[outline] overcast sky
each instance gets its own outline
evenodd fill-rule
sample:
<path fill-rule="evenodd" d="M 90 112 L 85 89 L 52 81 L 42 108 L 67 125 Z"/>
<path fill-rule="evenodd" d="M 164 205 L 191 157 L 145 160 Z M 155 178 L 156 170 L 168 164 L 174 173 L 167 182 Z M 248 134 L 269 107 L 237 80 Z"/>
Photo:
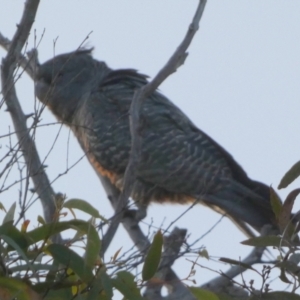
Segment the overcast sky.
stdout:
<path fill-rule="evenodd" d="M 229 0 L 225 1 L 209 0 L 200 25 L 200 29 L 192 43 L 186 63 L 160 86 L 160 90 L 185 112 L 195 124 L 230 152 L 252 178 L 276 187 L 284 174 L 300 157 L 300 83 L 300 1 L 272 0 L 254 1 Z M 96 59 L 106 61 L 109 66 L 115 68 L 134 68 L 153 77 L 168 59 L 182 40 L 195 11 L 198 1 L 148 1 L 135 0 L 83 1 L 65 0 L 61 1 L 41 1 L 36 20 L 28 42 L 28 50 L 35 45 L 34 32 L 39 42 L 39 58 L 42 63 L 57 54 L 75 50 L 92 30 L 87 45 L 95 48 L 94 55 Z M 66 175 L 56 180 L 53 186 L 56 192 L 66 193 L 68 197 L 82 198 L 90 202 L 106 217 L 111 217 L 112 211 L 97 177 L 85 158 Z M 251 249 L 238 243 L 246 238 L 227 220 L 223 219 L 220 225 L 198 244 L 206 246 L 213 257 L 225 256 L 237 259 L 248 254 Z M 84 154 L 71 133 L 69 151 L 68 146 L 69 129 L 63 128 L 53 149 L 46 161 L 47 173 L 52 180 L 66 169 L 68 152 L 69 166 Z M 221 216 L 201 206 L 197 206 L 174 225 L 189 229 L 190 236 L 188 241 L 192 242 L 212 227 Z M 0 0 L 0 32 L 11 39 L 23 9 L 23 1 Z M 185 210 L 184 206 L 155 205 L 150 206 L 144 228 L 153 220 L 154 226 L 167 225 Z M 33 112 L 34 102 L 33 83 L 25 74 L 17 84 L 17 93 L 25 113 Z M 56 125 L 38 128 L 36 140 L 42 159 L 46 156 L 60 128 Z M 119 229 L 117 239 L 109 249 L 112 254 L 122 245 L 126 251 L 132 245 L 124 229 Z M 0 195 L 0 201 L 8 208 L 13 201 L 18 201 L 18 186 Z M 3 106 L 0 112 L 0 135 L 7 133 L 8 127 L 12 123 Z M 180 278 L 187 276 L 191 265 L 183 259 L 176 266 Z M 203 283 L 216 275 L 202 269 L 197 269 L 196 280 Z M 56 120 L 48 111 L 44 111 L 42 123 L 51 123 Z M 300 185 L 300 180 L 279 193 L 283 198 L 294 188 Z M 0 142 L 0 158 L 5 154 L 8 141 L 3 138 Z M 220 264 L 213 265 L 202 259 L 198 262 L 218 269 L 227 267 Z M 18 173 L 9 174 L 6 185 L 14 181 Z M 39 204 L 34 212 L 42 213 Z M 0 48 L 0 57 L 5 56 L 5 52 Z M 0 211 L 0 219 L 5 214 Z M 30 213 L 26 217 L 34 218 Z"/>

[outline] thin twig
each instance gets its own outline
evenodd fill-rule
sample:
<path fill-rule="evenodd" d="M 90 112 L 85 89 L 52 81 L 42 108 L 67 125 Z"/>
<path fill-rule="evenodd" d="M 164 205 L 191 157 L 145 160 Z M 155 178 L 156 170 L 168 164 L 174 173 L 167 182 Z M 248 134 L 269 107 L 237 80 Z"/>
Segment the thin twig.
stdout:
<path fill-rule="evenodd" d="M 247 257 L 241 261 L 241 265 L 239 266 L 232 266 L 227 272 L 223 273 L 218 277 L 200 286 L 203 288 L 208 289 L 214 292 L 218 292 L 223 291 L 227 286 L 231 286 L 233 278 L 241 274 L 246 270 L 243 266 L 243 265 L 247 265 L 251 266 L 257 263 L 261 263 L 262 260 L 261 260 L 265 247 L 255 247 Z"/>
<path fill-rule="evenodd" d="M 102 252 L 104 253 L 111 242 L 115 234 L 119 224 L 122 219 L 122 213 L 125 209 L 133 187 L 136 177 L 136 171 L 141 151 L 141 137 L 139 131 L 140 125 L 140 113 L 142 105 L 145 99 L 151 95 L 166 78 L 177 70 L 184 62 L 188 54 L 186 52 L 194 36 L 199 28 L 199 23 L 203 14 L 207 0 L 199 0 L 199 3 L 193 19 L 183 40 L 179 46 L 166 64 L 153 79 L 153 80 L 140 89 L 135 92 L 130 109 L 130 120 L 131 142 L 131 149 L 129 161 L 126 169 L 124 183 L 124 187 L 117 204 L 114 218 L 103 239 L 103 247 Z"/>
<path fill-rule="evenodd" d="M 51 186 L 47 176 L 44 171 L 34 142 L 30 136 L 26 123 L 26 117 L 23 112 L 17 97 L 14 83 L 14 71 L 21 56 L 21 51 L 28 37 L 38 9 L 39 1 L 37 0 L 27 0 L 25 4 L 25 8 L 20 22 L 11 43 L 1 35 L 0 37 L 0 41 L 4 41 L 8 51 L 7 56 L 2 61 L 1 75 L 2 81 L 2 93 L 13 122 L 16 133 L 31 177 L 36 191 L 39 196 L 42 203 L 45 218 L 47 222 L 52 222 L 56 209 L 54 199 L 55 194 Z M 33 76 L 33 70 L 27 68 L 29 65 L 29 61 L 21 58 L 21 63 L 30 76 Z"/>
<path fill-rule="evenodd" d="M 147 249 L 151 246 L 149 241 L 140 228 L 138 221 L 133 218 L 127 217 L 122 220 L 122 223 L 125 229 L 128 233 L 131 239 L 142 254 L 145 254 Z M 191 294 L 189 290 L 180 280 L 172 269 L 168 268 L 166 275 L 166 279 L 169 282 L 173 282 L 174 284 L 173 288 L 174 288 L 173 292 L 169 297 L 163 299 L 168 299 L 173 300 L 177 299 L 184 300 L 194 300 L 194 298 Z M 99 177 L 106 192 L 114 208 L 116 208 L 120 194 L 119 190 L 117 190 L 115 186 L 112 185 L 108 178 L 104 177 L 99 174 Z M 159 299 L 156 297 L 152 298 L 149 298 L 149 300 L 153 299 L 154 300 Z M 179 299 L 176 295 L 180 295 Z"/>
<path fill-rule="evenodd" d="M 26 72 L 33 80 L 34 76 L 34 70 L 33 65 L 30 60 L 27 60 L 25 56 L 21 55 L 21 53 L 19 53 L 18 61 L 17 61 Z M 1 33 L 0 34 L 0 46 L 7 51 L 9 51 L 10 47 L 10 46 L 12 42 Z"/>
<path fill-rule="evenodd" d="M 179 229 L 176 226 L 168 236 L 164 237 L 164 250 L 158 270 L 155 275 L 155 278 L 160 280 L 155 280 L 147 282 L 147 287 L 145 291 L 144 296 L 147 298 L 162 299 L 166 299 L 161 296 L 161 289 L 167 280 L 168 285 L 172 286 L 172 290 L 178 290 L 177 285 L 182 285 L 182 283 L 179 279 L 173 280 L 168 280 L 169 271 L 171 267 L 178 257 L 182 245 L 185 241 L 187 231 L 184 229 Z M 190 292 L 189 299 L 196 299 Z M 176 293 L 176 297 L 179 297 L 179 294 Z M 172 299 L 174 296 L 172 294 Z"/>

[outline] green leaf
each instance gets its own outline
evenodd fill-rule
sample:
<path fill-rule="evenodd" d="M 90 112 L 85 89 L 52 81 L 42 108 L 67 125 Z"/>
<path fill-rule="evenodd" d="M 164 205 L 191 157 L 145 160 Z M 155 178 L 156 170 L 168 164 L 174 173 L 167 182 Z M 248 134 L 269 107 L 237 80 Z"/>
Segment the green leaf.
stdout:
<path fill-rule="evenodd" d="M 13 225 L 13 221 L 9 221 L 0 226 L 0 235 L 8 236 L 9 237 L 23 250 L 25 250 L 29 245 L 29 244 L 26 233 L 22 233 Z M 7 251 L 12 251 L 15 249 L 12 247 L 8 247 Z"/>
<path fill-rule="evenodd" d="M 300 260 L 300 253 L 296 253 L 292 254 L 289 258 L 289 261 L 295 263 L 297 265 L 299 264 Z"/>
<path fill-rule="evenodd" d="M 55 281 L 56 281 L 58 269 L 59 271 L 61 267 L 58 261 L 54 259 L 51 265 L 53 269 L 48 272 L 46 276 L 45 281 L 43 284 L 50 285 Z M 49 264 L 50 266 L 50 261 Z M 36 284 L 35 287 L 37 286 Z"/>
<path fill-rule="evenodd" d="M 289 184 L 293 182 L 296 178 L 300 176 L 300 161 L 299 161 L 293 165 L 287 172 L 283 177 L 280 182 L 278 188 L 279 189 L 287 187 Z"/>
<path fill-rule="evenodd" d="M 291 223 L 291 214 L 294 204 L 296 198 L 299 194 L 300 193 L 300 189 L 299 188 L 290 192 L 288 196 L 286 198 L 283 205 L 280 213 L 278 217 L 278 222 L 279 228 L 283 234 L 285 231 L 289 237 L 291 237 L 294 231 L 294 229 Z M 291 224 L 291 228 L 287 228 L 289 224 Z"/>
<path fill-rule="evenodd" d="M 21 258 L 22 257 L 27 263 L 27 268 L 31 269 L 34 273 L 35 272 L 34 265 L 31 264 L 28 259 L 27 255 L 25 253 L 18 244 L 13 239 L 8 236 L 4 235 L 0 235 L 0 238 L 13 248 L 13 249 L 17 251 Z"/>
<path fill-rule="evenodd" d="M 57 269 L 57 267 L 52 266 L 54 265 L 46 264 L 33 264 L 32 267 L 33 267 L 35 271 L 46 270 L 56 271 Z M 29 269 L 28 265 L 19 265 L 9 268 L 9 270 L 12 274 L 14 272 L 27 271 Z"/>
<path fill-rule="evenodd" d="M 281 281 L 285 283 L 292 284 L 292 283 L 287 277 L 284 269 L 282 267 L 281 269 L 280 275 L 279 277 Z"/>
<path fill-rule="evenodd" d="M 62 232 L 68 229 L 71 229 L 71 224 L 68 223 L 70 222 L 60 222 L 54 223 L 52 222 L 39 227 L 31 231 L 28 231 L 27 234 L 29 238 L 30 242 L 31 245 L 40 241 L 45 241 L 51 237 L 51 236 Z"/>
<path fill-rule="evenodd" d="M 89 224 L 85 221 L 79 220 L 74 220 L 62 222 L 55 222 L 46 224 L 26 233 L 29 238 L 31 244 L 37 243 L 37 242 L 46 240 L 47 239 L 53 235 L 57 234 L 61 232 L 69 229 L 73 229 L 77 230 L 79 229 L 85 232 L 86 233 L 88 232 Z"/>
<path fill-rule="evenodd" d="M 97 297 L 103 289 L 101 278 L 100 276 L 97 276 L 93 282 L 91 287 L 87 295 L 86 300 L 93 300 L 97 299 Z"/>
<path fill-rule="evenodd" d="M 134 300 L 142 300 L 145 299 L 141 296 L 140 291 L 137 287 L 137 286 L 134 280 L 134 276 L 128 272 L 124 271 L 120 271 L 122 272 L 118 272 L 116 278 L 112 279 L 113 286 L 127 299 Z"/>
<path fill-rule="evenodd" d="M 14 216 L 16 207 L 16 202 L 14 202 L 6 214 L 3 220 L 2 224 L 6 224 L 4 223 L 12 221 L 14 220 Z"/>
<path fill-rule="evenodd" d="M 60 263 L 73 270 L 83 281 L 87 283 L 91 281 L 92 280 L 94 276 L 91 268 L 85 263 L 84 259 L 72 250 L 68 248 L 65 246 L 58 244 L 52 244 L 47 247 L 46 251 L 50 252 L 54 259 L 55 259 Z"/>
<path fill-rule="evenodd" d="M 44 296 L 43 300 L 60 300 L 73 299 L 74 297 L 74 295 L 72 295 L 71 288 L 65 288 L 61 289 L 58 290 L 56 288 L 55 290 L 51 289 L 48 290 L 45 297 Z M 52 285 L 53 287 L 53 282 Z"/>
<path fill-rule="evenodd" d="M 196 299 L 203 300 L 219 300 L 219 297 L 215 294 L 210 291 L 200 288 L 195 287 L 191 287 L 189 288 L 192 293 L 196 298 Z"/>
<path fill-rule="evenodd" d="M 242 267 L 246 269 L 250 269 L 256 271 L 251 265 L 235 260 L 223 257 L 222 257 L 218 260 L 220 261 L 231 264 L 232 265 L 242 266 Z"/>
<path fill-rule="evenodd" d="M 291 245 L 280 237 L 276 236 L 269 235 L 271 236 L 262 236 L 251 238 L 240 243 L 242 244 L 251 246 L 262 247 L 266 247 L 270 246 L 277 247 L 282 247 L 286 246 L 287 247 Z"/>
<path fill-rule="evenodd" d="M 113 295 L 112 286 L 112 282 L 110 278 L 106 273 L 104 268 L 101 268 L 97 275 L 97 276 L 93 282 L 92 281 L 92 286 L 89 292 L 88 293 L 86 300 L 94 300 L 99 298 L 99 294 L 101 291 L 105 291 L 105 293 L 102 292 L 103 297 L 102 298 L 107 300 L 112 299 Z"/>
<path fill-rule="evenodd" d="M 291 273 L 297 274 L 298 272 L 299 274 L 300 269 L 294 262 L 290 261 L 283 261 L 276 264 L 276 267 L 281 268 L 283 268 Z"/>
<path fill-rule="evenodd" d="M 38 222 L 43 225 L 47 224 L 46 223 L 43 217 L 39 215 L 37 218 Z"/>
<path fill-rule="evenodd" d="M 217 295 L 219 298 L 219 300 L 234 300 L 236 299 L 229 296 L 228 295 L 221 292 L 222 293 L 218 293 Z M 248 298 L 244 300 L 250 300 Z M 244 299 L 243 297 L 242 299 Z"/>
<path fill-rule="evenodd" d="M 278 220 L 278 218 L 281 212 L 282 208 L 282 204 L 281 200 L 275 191 L 271 186 L 270 189 L 270 200 L 273 212 Z"/>
<path fill-rule="evenodd" d="M 7 212 L 5 208 L 2 203 L 1 201 L 0 203 L 0 210 L 4 210 L 2 211 Z"/>
<path fill-rule="evenodd" d="M 100 275 L 103 287 L 106 295 L 108 299 L 112 299 L 113 295 L 113 287 L 111 278 L 107 275 L 105 271 L 101 271 L 103 272 L 100 272 Z"/>
<path fill-rule="evenodd" d="M 160 230 L 155 235 L 152 243 L 146 256 L 142 272 L 142 277 L 144 281 L 151 279 L 155 274 L 159 265 L 159 264 L 161 257 L 163 241 L 163 236 Z"/>
<path fill-rule="evenodd" d="M 12 278 L 0 277 L 0 299 L 2 300 L 6 299 L 31 300 L 41 300 L 40 296 L 27 285 L 21 281 Z"/>
<path fill-rule="evenodd" d="M 251 300 L 261 300 L 259 299 L 268 300 L 300 300 L 300 296 L 298 295 L 286 292 L 271 292 L 269 293 L 265 293 L 260 296 L 253 296 L 248 299 Z"/>
<path fill-rule="evenodd" d="M 64 203 L 63 207 L 71 209 L 77 209 L 82 211 L 92 216 L 92 217 L 99 218 L 106 222 L 107 222 L 107 220 L 99 214 L 98 210 L 97 210 L 85 200 L 77 199 L 70 199 Z"/>
<path fill-rule="evenodd" d="M 27 233 L 29 239 L 31 244 L 48 239 L 49 237 L 53 235 L 69 229 L 72 229 L 80 232 L 80 235 L 87 234 L 87 243 L 85 257 L 85 262 L 88 266 L 92 267 L 95 263 L 97 259 L 98 255 L 100 251 L 101 243 L 97 232 L 93 225 L 89 222 L 84 221 L 75 219 L 77 220 L 73 220 L 65 222 L 59 222 L 46 224 Z"/>
<path fill-rule="evenodd" d="M 90 222 L 86 224 L 89 224 L 88 230 L 86 234 L 87 234 L 87 242 L 85 256 L 85 262 L 88 266 L 93 267 L 95 264 L 100 251 L 101 245 L 100 239 L 98 234 L 94 226 Z"/>
<path fill-rule="evenodd" d="M 112 262 L 115 263 L 119 254 L 122 249 L 122 247 L 118 249 L 115 253 L 112 258 Z"/>
<path fill-rule="evenodd" d="M 200 251 L 199 252 L 198 254 L 202 257 L 207 258 L 205 259 L 209 260 L 209 255 L 207 249 L 204 249 Z"/>

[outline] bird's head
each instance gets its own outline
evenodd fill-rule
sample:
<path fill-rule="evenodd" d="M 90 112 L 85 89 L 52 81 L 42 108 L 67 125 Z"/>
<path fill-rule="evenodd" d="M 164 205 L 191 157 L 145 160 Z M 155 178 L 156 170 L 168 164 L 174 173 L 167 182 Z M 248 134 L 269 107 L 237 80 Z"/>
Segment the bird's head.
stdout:
<path fill-rule="evenodd" d="M 93 59 L 91 53 L 92 49 L 81 49 L 70 53 L 59 55 L 43 64 L 39 64 L 37 67 L 35 86 L 36 95 L 40 101 L 49 107 L 59 120 L 66 122 L 70 122 L 75 111 L 79 103 L 89 96 L 93 89 L 96 85 L 101 73 L 107 68 L 105 63 L 101 63 Z"/>

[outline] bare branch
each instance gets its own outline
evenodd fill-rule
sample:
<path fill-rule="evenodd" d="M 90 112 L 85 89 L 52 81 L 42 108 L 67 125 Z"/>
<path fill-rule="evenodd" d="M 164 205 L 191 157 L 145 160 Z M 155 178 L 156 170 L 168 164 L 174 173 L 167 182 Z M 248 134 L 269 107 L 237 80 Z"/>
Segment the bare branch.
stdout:
<path fill-rule="evenodd" d="M 17 63 L 21 65 L 21 66 L 31 78 L 32 79 L 34 79 L 34 72 L 35 62 L 34 58 L 36 58 L 37 51 L 34 49 L 32 51 L 28 52 L 28 55 L 30 58 L 28 61 L 25 56 L 23 56 L 20 52 L 18 58 Z M 8 52 L 11 44 L 11 42 L 8 38 L 4 37 L 2 33 L 0 31 L 0 46 Z"/>
<path fill-rule="evenodd" d="M 35 189 L 41 200 L 46 221 L 48 222 L 52 221 L 56 210 L 54 199 L 55 194 L 51 186 L 47 176 L 44 171 L 34 142 L 30 136 L 26 123 L 26 117 L 23 112 L 16 94 L 14 78 L 13 74 L 21 56 L 21 64 L 33 79 L 33 70 L 28 67 L 29 63 L 25 58 L 20 55 L 22 49 L 29 35 L 38 8 L 39 2 L 38 0 L 29 0 L 25 2 L 25 7 L 21 21 L 11 42 L 1 35 L 0 38 L 1 45 L 8 50 L 7 56 L 2 61 L 1 75 L 2 81 L 2 92 L 9 112 L 11 116 L 20 145 L 23 154 L 28 168 L 28 172 L 31 177 L 35 187 Z"/>
<path fill-rule="evenodd" d="M 262 262 L 261 258 L 265 249 L 264 247 L 255 247 L 251 252 L 245 259 L 241 261 L 241 266 L 232 266 L 227 272 L 223 273 L 218 277 L 201 286 L 201 288 L 204 288 L 216 293 L 221 293 L 219 292 L 225 293 L 228 295 L 239 297 L 243 294 L 242 296 L 248 295 L 245 290 L 233 284 L 233 278 L 243 273 L 247 269 L 242 266 L 245 265 L 249 265 L 251 266 L 257 263 L 261 263 Z"/>
<path fill-rule="evenodd" d="M 200 0 L 192 22 L 189 27 L 185 37 L 182 42 L 166 64 L 158 73 L 151 82 L 135 92 L 130 109 L 130 120 L 131 142 L 131 152 L 129 162 L 126 169 L 124 183 L 124 187 L 119 199 L 114 218 L 103 240 L 103 244 L 108 247 L 115 233 L 122 218 L 122 213 L 126 207 L 129 198 L 131 194 L 132 189 L 136 176 L 136 171 L 141 151 L 141 139 L 139 131 L 140 127 L 140 113 L 142 105 L 145 99 L 153 93 L 158 87 L 168 76 L 176 71 L 179 66 L 183 64 L 187 55 L 186 51 L 190 44 L 199 27 L 199 23 L 203 13 L 207 0 Z"/>
<path fill-rule="evenodd" d="M 172 255 L 171 260 L 165 261 L 163 260 L 164 271 L 163 271 L 167 282 L 172 282 L 173 291 L 169 298 L 163 298 L 168 299 L 194 300 L 195 298 L 191 294 L 187 287 L 183 284 L 174 272 L 170 267 L 166 266 L 166 262 L 170 265 L 173 263 L 174 255 Z M 122 223 L 125 229 L 134 243 L 141 253 L 146 253 L 146 251 L 149 247 L 150 243 L 140 228 L 137 220 L 128 217 L 122 219 Z M 112 185 L 108 178 L 98 175 L 106 192 L 114 208 L 116 208 L 120 194 L 116 187 Z M 155 293 L 152 298 L 148 297 L 149 299 L 153 299 L 155 300 L 159 299 Z M 179 230 L 180 234 L 184 231 Z M 180 298 L 176 297 L 180 294 Z M 176 229 L 176 233 L 179 231 Z M 178 243 L 181 245 L 181 242 Z"/>
<path fill-rule="evenodd" d="M 243 273 L 247 269 L 242 266 L 247 265 L 251 266 L 258 263 L 262 263 L 262 256 L 267 247 L 255 247 L 251 252 L 246 258 L 242 260 L 240 266 L 232 266 L 227 272 L 223 273 L 218 277 L 205 284 L 200 287 L 208 289 L 214 292 L 220 292 L 220 291 L 229 293 L 232 292 L 232 288 L 233 278 Z M 261 232 L 261 236 L 268 236 L 273 229 L 267 225 Z M 237 291 L 240 292 L 240 289 Z"/>
<path fill-rule="evenodd" d="M 174 273 L 170 271 L 173 264 L 178 257 L 181 247 L 185 240 L 187 230 L 183 229 L 175 228 L 174 229 L 169 236 L 165 237 L 164 242 L 164 252 L 160 264 L 158 272 L 155 274 L 155 278 L 161 279 L 159 282 L 150 280 L 147 284 L 147 288 L 144 295 L 146 298 L 153 299 L 196 299 L 187 289 L 177 277 L 178 276 L 174 277 Z M 162 283 L 168 283 L 166 284 L 172 288 L 168 289 L 171 290 L 169 297 L 161 297 L 161 289 L 163 285 Z"/>

